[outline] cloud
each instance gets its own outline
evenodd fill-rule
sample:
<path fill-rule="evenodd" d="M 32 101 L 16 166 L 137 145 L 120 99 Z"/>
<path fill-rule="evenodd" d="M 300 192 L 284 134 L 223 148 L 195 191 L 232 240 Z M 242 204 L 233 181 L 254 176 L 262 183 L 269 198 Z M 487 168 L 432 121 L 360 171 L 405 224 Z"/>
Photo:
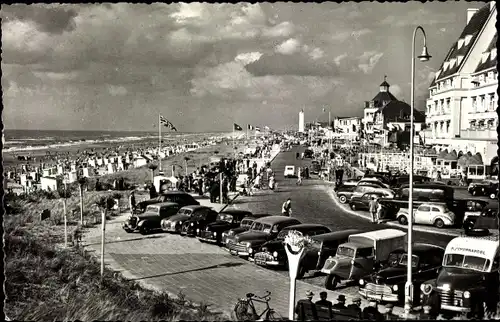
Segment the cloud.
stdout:
<path fill-rule="evenodd" d="M 399 97 L 403 92 L 401 88 L 398 84 L 391 84 L 390 88 L 390 92 L 395 96 L 400 99 L 402 99 Z"/>
<path fill-rule="evenodd" d="M 361 70 L 366 74 L 370 74 L 373 69 L 384 54 L 385 53 L 373 51 L 367 51 L 369 52 L 365 52 L 360 56 L 359 57 L 359 62 L 358 66 L 360 70 Z"/>
<path fill-rule="evenodd" d="M 365 28 L 363 28 L 363 29 L 351 31 L 347 31 L 339 32 L 336 33 L 331 36 L 331 40 L 336 41 L 354 40 L 359 40 L 360 37 L 367 34 L 372 33 L 372 30 Z"/>
<path fill-rule="evenodd" d="M 275 49 L 276 52 L 285 55 L 290 55 L 295 53 L 299 51 L 300 42 L 297 39 L 291 38 L 276 46 Z"/>
<path fill-rule="evenodd" d="M 275 25 L 274 25 L 270 27 L 263 30 L 262 35 L 265 37 L 272 37 L 270 38 L 279 37 L 286 37 L 291 35 L 294 31 L 294 26 L 291 22 L 285 21 Z"/>
<path fill-rule="evenodd" d="M 109 93 L 113 96 L 122 96 L 127 94 L 128 92 L 126 88 L 122 86 L 108 85 L 108 89 Z"/>
<path fill-rule="evenodd" d="M 336 74 L 336 70 L 331 63 L 325 60 L 314 60 L 307 54 L 303 52 L 297 52 L 297 53 L 286 55 L 279 54 L 263 55 L 259 60 L 249 64 L 245 67 L 249 72 L 255 76 L 276 75 L 316 76 L 333 76 Z"/>
<path fill-rule="evenodd" d="M 445 24 L 450 23 L 456 21 L 457 17 L 456 12 L 449 11 L 441 13 L 422 8 L 418 8 L 413 10 L 406 10 L 406 15 L 390 15 L 383 19 L 380 24 L 390 25 L 394 27 L 400 27 L 407 26 Z"/>
<path fill-rule="evenodd" d="M 344 53 L 345 54 L 342 54 L 334 58 L 334 61 L 337 66 L 339 66 L 341 64 L 342 60 L 343 60 L 348 57 L 348 55 Z"/>
<path fill-rule="evenodd" d="M 235 61 L 241 62 L 243 65 L 247 65 L 256 61 L 259 60 L 262 55 L 262 53 L 258 52 L 250 52 L 248 53 L 243 53 L 239 54 L 235 57 Z"/>
<path fill-rule="evenodd" d="M 309 56 L 314 60 L 316 60 L 320 58 L 324 57 L 324 51 L 320 48 L 317 47 L 315 48 L 309 52 Z"/>

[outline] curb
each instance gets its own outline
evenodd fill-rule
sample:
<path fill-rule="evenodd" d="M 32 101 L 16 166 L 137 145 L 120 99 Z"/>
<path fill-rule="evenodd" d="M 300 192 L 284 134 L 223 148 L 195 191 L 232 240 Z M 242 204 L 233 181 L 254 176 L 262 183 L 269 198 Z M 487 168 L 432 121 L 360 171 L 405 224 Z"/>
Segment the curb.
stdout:
<path fill-rule="evenodd" d="M 337 197 L 333 191 L 334 190 L 328 190 L 328 193 L 334 202 L 336 206 L 340 208 L 345 212 L 351 215 L 356 216 L 363 219 L 370 220 L 369 216 L 352 210 L 348 208 L 343 204 L 339 202 Z M 413 227 L 413 231 L 416 231 L 425 233 L 442 235 L 446 236 L 455 237 L 462 236 L 462 234 L 458 233 L 446 232 L 418 226 L 414 224 Z M 384 222 L 383 224 L 394 227 L 407 230 L 409 227 L 402 225 L 398 223 L 390 222 Z M 333 183 L 329 181 L 325 182 Z"/>

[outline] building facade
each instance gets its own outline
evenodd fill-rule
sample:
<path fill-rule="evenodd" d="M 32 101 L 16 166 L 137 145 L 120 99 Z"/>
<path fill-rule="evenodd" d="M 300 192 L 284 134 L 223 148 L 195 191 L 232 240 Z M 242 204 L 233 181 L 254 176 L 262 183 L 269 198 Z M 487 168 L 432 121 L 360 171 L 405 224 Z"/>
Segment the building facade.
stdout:
<path fill-rule="evenodd" d="M 336 117 L 333 121 L 334 132 L 333 136 L 335 137 L 353 141 L 355 140 L 359 140 L 359 135 L 361 127 L 362 121 L 362 117 Z"/>
<path fill-rule="evenodd" d="M 498 85 L 498 75 L 496 67 L 496 50 L 497 32 L 495 27 L 496 19 L 496 8 L 495 3 L 491 2 L 479 9 L 467 9 L 467 23 L 459 38 L 452 46 L 429 88 L 429 97 L 426 103 L 426 132 L 425 143 L 434 147 L 438 151 L 444 150 L 475 154 L 480 153 L 484 163 L 488 165 L 497 154 L 497 136 L 498 117 L 496 110 L 498 103 L 497 89 Z"/>

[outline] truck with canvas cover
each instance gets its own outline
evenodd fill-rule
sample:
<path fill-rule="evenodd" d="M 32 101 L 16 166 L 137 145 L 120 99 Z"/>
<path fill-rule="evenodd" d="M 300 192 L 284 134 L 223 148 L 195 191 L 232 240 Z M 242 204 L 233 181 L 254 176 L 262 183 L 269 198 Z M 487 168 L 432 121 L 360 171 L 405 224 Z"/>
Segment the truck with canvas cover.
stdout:
<path fill-rule="evenodd" d="M 349 236 L 348 242 L 339 246 L 337 249 L 336 255 L 327 259 L 321 271 L 327 275 L 325 282 L 325 287 L 330 290 L 335 289 L 338 283 L 344 280 L 358 280 L 372 273 L 382 264 L 387 260 L 389 254 L 394 250 L 404 246 L 406 236 L 405 232 L 395 229 L 384 229 L 375 231 L 353 235 Z"/>

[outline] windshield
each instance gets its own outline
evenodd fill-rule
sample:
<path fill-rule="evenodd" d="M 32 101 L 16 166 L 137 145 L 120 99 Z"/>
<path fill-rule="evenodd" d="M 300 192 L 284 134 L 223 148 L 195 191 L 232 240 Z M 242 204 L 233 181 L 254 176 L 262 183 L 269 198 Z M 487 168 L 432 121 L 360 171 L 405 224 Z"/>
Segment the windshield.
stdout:
<path fill-rule="evenodd" d="M 342 256 L 350 257 L 354 257 L 355 252 L 354 249 L 346 247 L 338 247 L 337 251 L 337 255 Z"/>
<path fill-rule="evenodd" d="M 147 212 L 158 212 L 158 207 L 154 206 L 148 206 L 146 209 Z"/>
<path fill-rule="evenodd" d="M 270 232 L 271 228 L 271 225 L 267 224 L 260 223 L 258 222 L 254 222 L 250 228 L 250 230 L 255 231 L 259 231 Z"/>
<path fill-rule="evenodd" d="M 192 213 L 191 209 L 180 209 L 177 214 L 187 215 L 191 215 Z"/>
<path fill-rule="evenodd" d="M 220 221 L 225 221 L 231 223 L 233 220 L 233 216 L 231 214 L 221 213 L 219 215 L 218 213 L 217 220 Z"/>
<path fill-rule="evenodd" d="M 400 257 L 399 261 L 399 265 L 407 267 L 408 259 L 408 255 L 406 254 L 402 254 Z M 419 260 L 418 256 L 414 255 L 412 255 L 412 267 L 415 268 L 418 266 L 418 262 Z"/>
<path fill-rule="evenodd" d="M 245 227 L 246 228 L 251 226 L 253 222 L 254 221 L 250 220 L 246 219 L 247 220 L 242 220 L 241 225 L 241 227 Z"/>
<path fill-rule="evenodd" d="M 444 260 L 444 267 L 455 267 L 485 272 L 489 268 L 490 262 L 489 260 L 481 257 L 473 256 L 458 254 L 450 253 L 452 254 L 446 254 Z"/>

